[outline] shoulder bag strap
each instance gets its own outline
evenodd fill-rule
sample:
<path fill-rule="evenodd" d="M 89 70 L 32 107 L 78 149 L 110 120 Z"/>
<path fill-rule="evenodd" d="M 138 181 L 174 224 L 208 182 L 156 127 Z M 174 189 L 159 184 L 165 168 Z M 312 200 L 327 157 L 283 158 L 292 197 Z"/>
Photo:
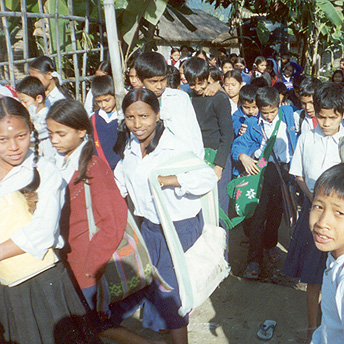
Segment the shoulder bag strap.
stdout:
<path fill-rule="evenodd" d="M 89 239 L 91 240 L 93 236 L 98 230 L 95 224 L 94 215 L 93 217 L 92 202 L 91 196 L 90 185 L 86 182 L 84 182 L 85 197 L 86 205 L 87 216 L 89 229 Z"/>
<path fill-rule="evenodd" d="M 97 130 L 96 125 L 96 112 L 94 112 L 94 114 L 92 116 L 92 123 L 94 131 L 94 136 L 95 148 L 100 159 L 101 159 L 106 162 L 109 167 L 110 167 L 104 152 L 102 148 Z"/>

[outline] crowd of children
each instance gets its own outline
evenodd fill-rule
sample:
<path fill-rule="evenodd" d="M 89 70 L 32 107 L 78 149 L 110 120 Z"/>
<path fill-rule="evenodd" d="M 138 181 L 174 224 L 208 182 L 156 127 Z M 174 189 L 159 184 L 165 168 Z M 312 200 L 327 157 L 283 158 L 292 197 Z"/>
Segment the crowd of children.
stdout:
<path fill-rule="evenodd" d="M 22 343 L 98 343 L 101 336 L 123 343 L 154 343 L 120 326 L 123 319 L 143 305 L 143 326 L 158 331 L 169 331 L 174 344 L 187 344 L 188 315 L 182 317 L 178 311 L 181 305 L 177 278 L 150 187 L 149 178 L 152 170 L 182 153 L 191 152 L 202 161 L 204 167 L 185 173 L 157 177 L 184 253 L 192 246 L 202 233 L 203 219 L 200 197 L 214 188 L 217 182 L 221 226 L 228 229 L 232 211 L 227 186 L 236 177 L 246 175 L 257 175 L 262 172 L 257 163 L 269 145 L 273 150 L 266 158 L 260 198 L 256 210 L 241 224 L 248 239 L 247 265 L 243 277 L 258 280 L 262 272 L 264 253 L 273 265 L 282 258 L 278 246 L 278 232 L 283 214 L 281 184 L 296 180 L 303 205 L 291 239 L 283 269 L 285 274 L 307 284 L 308 335 L 307 343 L 343 343 L 343 273 L 344 239 L 343 235 L 344 193 L 341 145 L 343 136 L 344 103 L 343 70 L 336 71 L 329 82 L 303 76 L 301 67 L 283 55 L 281 69 L 272 57 L 257 56 L 250 72 L 243 58 L 219 48 L 218 55 L 209 56 L 202 49 L 191 55 L 187 46 L 172 48 L 169 60 L 157 52 L 141 53 L 128 69 L 128 89 L 121 109 L 117 108 L 110 63 L 104 61 L 99 64 L 84 105 L 72 98 L 65 89 L 52 59 L 44 55 L 31 62 L 28 75 L 16 85 L 16 93 L 2 91 L 0 101 L 0 201 L 10 205 L 8 197 L 19 196 L 18 204 L 12 203 L 13 220 L 16 224 L 16 208 L 21 201 L 30 219 L 0 244 L 0 341 Z M 109 259 L 120 243 L 127 223 L 128 206 L 125 197 L 130 197 L 134 213 L 140 219 L 141 231 L 153 263 L 172 290 L 164 291 L 156 282 L 116 304 L 107 304 L 107 317 L 97 314 L 97 284 Z M 54 252 L 52 263 L 16 282 L 6 283 L 1 276 L 1 264 L 26 254 L 43 263 L 49 252 Z M 87 192 L 91 193 L 93 217 L 99 231 L 91 238 L 88 230 Z M 320 294 L 322 298 L 322 323 L 317 329 L 317 322 Z M 3 224 L 0 231 L 7 232 L 15 225 Z"/>

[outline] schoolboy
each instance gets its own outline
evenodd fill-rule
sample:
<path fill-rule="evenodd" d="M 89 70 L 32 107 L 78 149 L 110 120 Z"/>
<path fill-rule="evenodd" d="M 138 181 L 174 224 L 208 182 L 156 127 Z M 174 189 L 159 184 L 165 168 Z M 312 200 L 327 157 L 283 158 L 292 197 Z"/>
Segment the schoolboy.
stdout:
<path fill-rule="evenodd" d="M 96 151 L 96 155 L 106 162 L 113 171 L 121 157 L 116 154 L 113 149 L 118 137 L 117 129 L 118 127 L 118 120 L 121 115 L 121 112 L 117 111 L 114 84 L 111 76 L 107 75 L 97 76 L 93 79 L 91 86 L 94 101 L 98 105 L 99 109 L 93 113 L 91 117 L 94 133 L 94 138 Z"/>
<path fill-rule="evenodd" d="M 220 206 L 228 216 L 229 198 L 226 191 L 226 186 L 231 179 L 231 163 L 230 152 L 232 143 L 234 138 L 230 103 L 227 95 L 219 90 L 214 96 L 203 97 L 204 92 L 208 85 L 208 80 L 210 75 L 208 62 L 195 56 L 184 63 L 184 73 L 190 87 L 193 91 L 192 96 L 192 104 L 195 110 L 198 122 L 201 130 L 204 147 L 217 152 L 212 160 L 206 153 L 205 160 L 212 165 L 219 179 L 218 188 Z"/>
<path fill-rule="evenodd" d="M 154 52 L 147 52 L 140 55 L 135 62 L 135 67 L 138 77 L 146 88 L 152 91 L 156 95 L 159 100 L 160 106 L 160 118 L 164 120 L 164 125 L 173 133 L 185 141 L 196 155 L 202 159 L 204 158 L 204 149 L 200 127 L 199 127 L 194 109 L 192 105 L 189 97 L 185 92 L 175 89 L 167 88 L 167 75 L 168 71 L 165 59 L 161 54 Z"/>
<path fill-rule="evenodd" d="M 240 89 L 239 93 L 238 110 L 234 113 L 232 117 L 234 133 L 235 137 L 242 135 L 246 132 L 247 128 L 247 122 L 249 118 L 253 116 L 257 118 L 259 112 L 258 108 L 256 104 L 256 95 L 258 87 L 254 85 L 248 84 L 250 85 L 245 85 Z"/>
<path fill-rule="evenodd" d="M 310 227 L 315 244 L 318 250 L 328 253 L 321 291 L 322 297 L 321 304 L 322 316 L 321 325 L 317 328 L 313 334 L 311 344 L 321 344 L 325 343 L 338 344 L 344 343 L 344 327 L 343 323 L 344 315 L 344 218 L 344 164 L 338 164 L 327 170 L 320 176 L 315 185 L 314 192 L 314 196 L 310 216 Z"/>
<path fill-rule="evenodd" d="M 299 93 L 302 110 L 294 112 L 294 119 L 297 132 L 299 136 L 302 132 L 305 132 L 315 128 L 317 125 L 317 120 L 315 114 L 313 98 L 314 93 L 317 88 L 321 85 L 321 81 L 319 79 L 311 77 L 307 77 L 301 82 L 300 86 Z"/>
<path fill-rule="evenodd" d="M 243 277 L 257 279 L 261 271 L 261 265 L 263 261 L 263 252 L 266 248 L 270 262 L 277 262 L 280 258 L 279 250 L 276 247 L 278 240 L 278 230 L 282 216 L 282 208 L 281 181 L 275 165 L 274 159 L 271 154 L 264 175 L 264 180 L 261 197 L 258 205 L 248 225 L 249 243 L 248 260 L 248 264 Z M 258 174 L 259 170 L 256 163 L 266 145 L 266 141 L 263 134 L 263 129 L 268 140 L 279 120 L 279 104 L 280 98 L 277 90 L 272 87 L 264 87 L 257 90 L 256 103 L 259 110 L 259 114 L 258 121 L 251 117 L 248 121 L 247 133 L 235 139 L 232 148 L 232 157 L 237 166 L 249 174 Z M 277 158 L 282 166 L 282 172 L 287 176 L 288 165 L 294 148 L 296 143 L 296 136 L 292 110 L 290 106 L 281 106 L 282 118 L 273 149 Z M 238 174 L 238 170 L 234 169 L 232 174 Z"/>
<path fill-rule="evenodd" d="M 344 136 L 344 130 L 341 123 L 344 116 L 344 89 L 341 85 L 329 82 L 320 85 L 315 91 L 313 96 L 314 104 L 314 110 L 318 125 L 313 129 L 303 132 L 299 138 L 293 157 L 289 173 L 295 176 L 298 184 L 306 196 L 297 225 L 293 233 L 293 237 L 290 243 L 285 264 L 283 269 L 286 275 L 295 278 L 299 278 L 302 282 L 307 284 L 307 291 L 306 295 L 307 303 L 308 325 L 308 337 L 310 338 L 312 333 L 317 325 L 318 302 L 320 294 L 321 283 L 326 261 L 326 255 L 317 249 L 313 243 L 312 237 L 309 228 L 308 218 L 310 205 L 313 199 L 313 192 L 315 182 L 322 173 L 327 169 L 337 164 L 341 161 L 339 153 L 338 145 L 340 138 Z"/>
<path fill-rule="evenodd" d="M 56 150 L 52 145 L 49 139 L 49 134 L 46 123 L 46 117 L 49 109 L 45 105 L 45 89 L 43 85 L 39 79 L 35 77 L 31 76 L 27 76 L 22 80 L 20 82 L 16 87 L 17 96 L 20 101 L 26 108 L 29 111 L 31 119 L 36 130 L 38 134 L 39 144 L 39 153 L 49 159 L 53 160 L 53 156 L 56 154 Z M 32 137 L 32 143 L 34 140 Z"/>

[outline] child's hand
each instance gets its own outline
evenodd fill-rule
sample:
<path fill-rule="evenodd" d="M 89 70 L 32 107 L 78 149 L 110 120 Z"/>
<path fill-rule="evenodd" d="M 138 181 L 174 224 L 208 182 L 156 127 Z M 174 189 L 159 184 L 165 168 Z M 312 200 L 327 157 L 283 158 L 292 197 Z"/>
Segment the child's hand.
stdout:
<path fill-rule="evenodd" d="M 168 176 L 158 176 L 158 181 L 161 187 L 169 186 L 173 186 L 180 187 L 180 185 L 176 176 L 175 175 L 172 175 Z"/>
<path fill-rule="evenodd" d="M 245 133 L 247 129 L 247 125 L 246 124 L 242 124 L 240 129 L 238 133 L 239 135 L 240 136 L 244 134 Z"/>
<path fill-rule="evenodd" d="M 239 159 L 242 163 L 245 169 L 246 173 L 248 173 L 248 175 L 251 175 L 258 174 L 260 171 L 256 164 L 259 161 L 254 159 L 253 159 L 247 155 L 242 153 L 239 155 Z"/>
<path fill-rule="evenodd" d="M 218 178 L 219 181 L 222 177 L 222 174 L 223 168 L 217 165 L 213 168 L 214 170 L 214 171 L 216 174 Z"/>
<path fill-rule="evenodd" d="M 209 84 L 206 88 L 203 93 L 203 97 L 206 96 L 214 96 L 218 91 L 222 89 L 221 84 L 220 86 L 219 82 L 214 82 L 213 84 Z"/>

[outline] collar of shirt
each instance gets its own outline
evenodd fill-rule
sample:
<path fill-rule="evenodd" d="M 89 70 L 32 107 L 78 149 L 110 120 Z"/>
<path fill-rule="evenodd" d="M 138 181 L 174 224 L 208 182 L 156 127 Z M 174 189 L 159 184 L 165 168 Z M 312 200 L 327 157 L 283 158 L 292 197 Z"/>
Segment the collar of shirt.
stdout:
<path fill-rule="evenodd" d="M 331 138 L 332 138 L 335 143 L 337 144 L 339 143 L 339 139 L 344 135 L 344 128 L 342 124 L 340 124 L 340 128 L 338 132 L 335 134 L 331 136 L 329 136 L 325 135 L 319 125 L 314 129 L 314 143 Z"/>
<path fill-rule="evenodd" d="M 278 114 L 277 114 L 274 119 L 271 123 L 266 120 L 261 116 L 259 116 L 258 121 L 259 126 L 262 123 L 264 127 L 265 129 L 265 127 L 274 128 L 279 118 Z"/>
<path fill-rule="evenodd" d="M 165 150 L 172 150 L 175 148 L 170 145 L 170 140 L 168 140 L 168 136 L 173 135 L 166 127 L 160 139 L 158 145 L 153 152 L 152 152 L 148 154 L 152 156 L 158 155 L 160 151 Z M 131 135 L 131 139 L 129 149 L 130 149 L 130 153 L 135 155 L 141 158 L 142 160 L 142 154 L 139 140 L 133 135 Z"/>
<path fill-rule="evenodd" d="M 56 164 L 60 171 L 63 178 L 66 182 L 68 184 L 72 178 L 75 171 L 79 170 L 79 161 L 82 149 L 87 142 L 85 139 L 79 146 L 69 157 L 66 162 L 65 162 L 63 154 L 57 154 L 55 158 L 56 158 Z"/>
<path fill-rule="evenodd" d="M 60 93 L 59 89 L 57 88 L 59 87 L 55 87 L 48 95 L 50 98 L 54 98 L 53 99 L 58 97 Z"/>
<path fill-rule="evenodd" d="M 112 112 L 110 118 L 109 115 L 104 110 L 100 109 L 98 113 L 100 117 L 102 117 L 105 121 L 106 123 L 110 123 L 110 122 L 118 119 L 119 117 L 118 111 L 116 110 L 115 110 Z"/>

